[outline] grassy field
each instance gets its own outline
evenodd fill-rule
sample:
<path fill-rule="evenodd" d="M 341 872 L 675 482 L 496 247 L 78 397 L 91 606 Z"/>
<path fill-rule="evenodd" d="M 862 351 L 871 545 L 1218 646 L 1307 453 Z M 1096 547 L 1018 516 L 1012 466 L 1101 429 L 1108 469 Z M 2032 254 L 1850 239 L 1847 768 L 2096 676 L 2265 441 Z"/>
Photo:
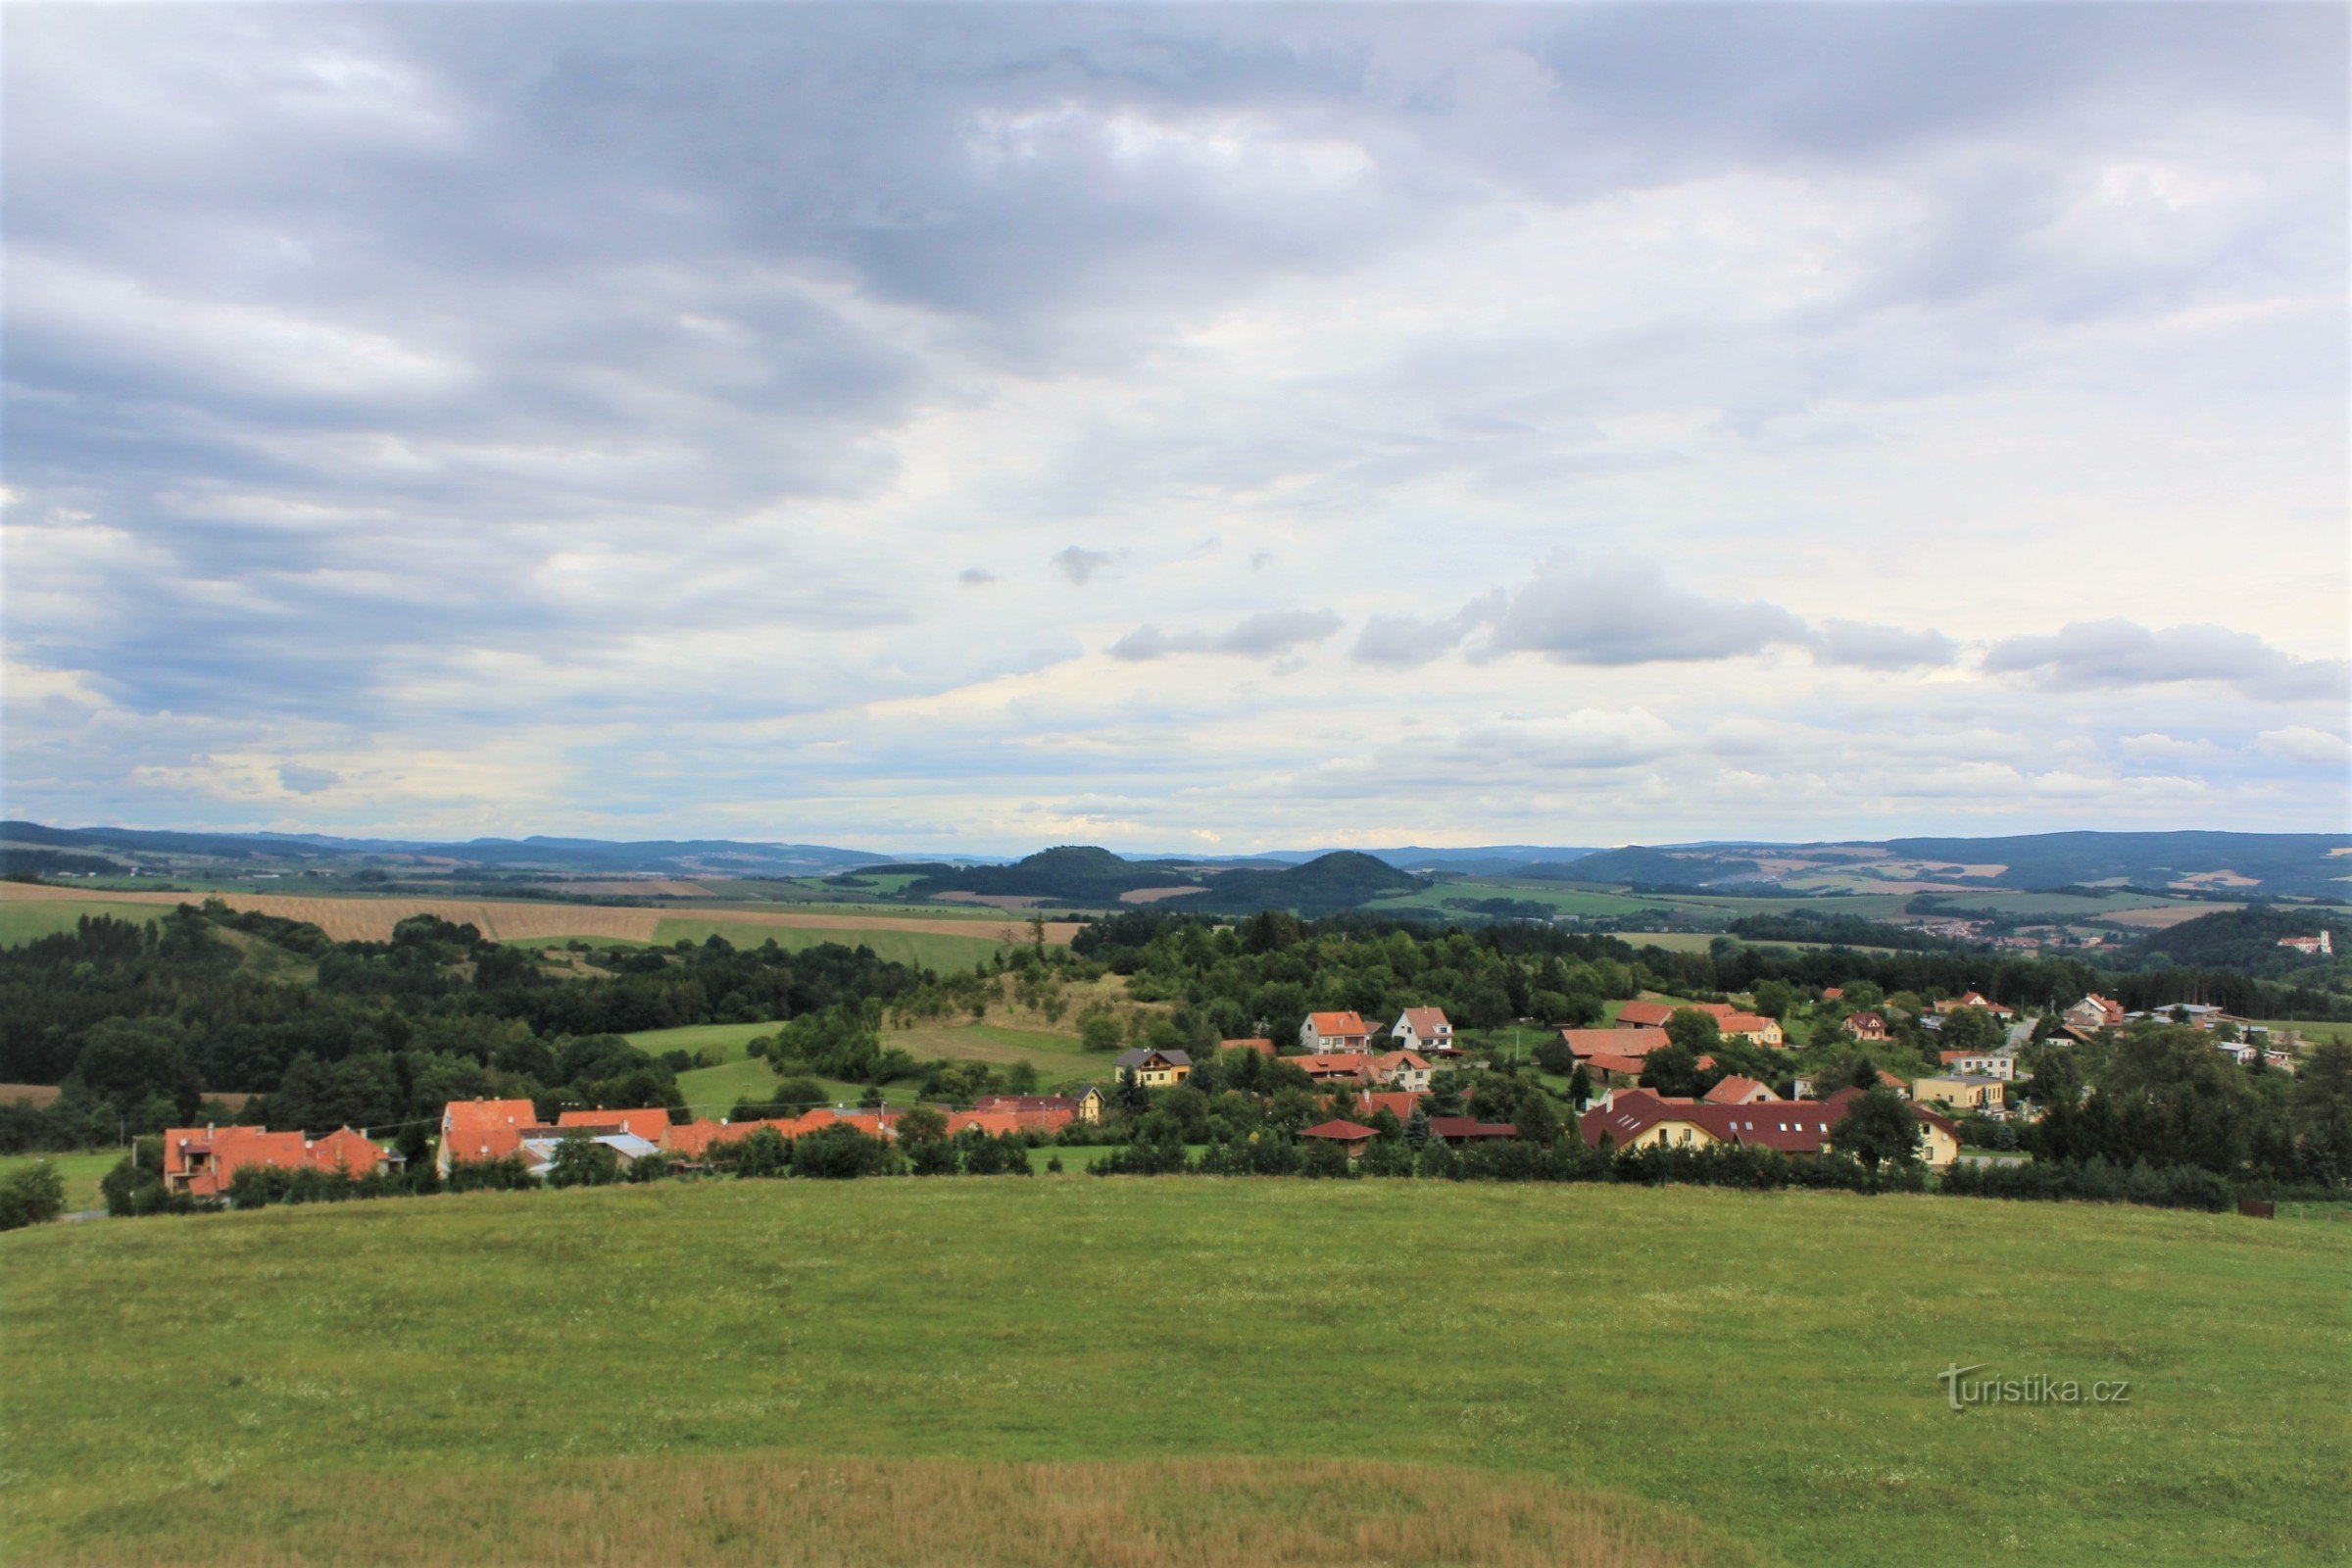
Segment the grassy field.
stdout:
<path fill-rule="evenodd" d="M 38 901 L 0 901 L 0 946 L 13 946 L 74 929 L 81 916 L 107 916 L 149 924 L 165 912 L 164 906 L 94 899 L 62 899 Z"/>
<path fill-rule="evenodd" d="M 592 1561 L 580 1532 L 617 1524 L 635 1561 L 804 1560 L 810 1518 L 859 1518 L 828 1562 L 1479 1559 L 1355 1539 L 1326 1558 L 1257 1551 L 1248 1522 L 1201 1523 L 1182 1485 L 1128 1502 L 1197 1545 L 1135 1557 L 991 1544 L 1065 1466 L 1229 1460 L 1278 1486 L 1330 1459 L 1425 1461 L 1474 1473 L 1455 1495 L 1551 1508 L 1569 1487 L 1631 1495 L 1790 1563 L 2336 1564 L 2346 1553 L 2344 1411 L 2352 1390 L 2352 1229 L 2121 1208 L 1708 1191 L 1089 1178 L 723 1184 L 466 1197 L 43 1229 L 0 1236 L 0 1424 L 8 1556 L 29 1562 Z M 1980 1361 L 2004 1375 L 2132 1380 L 2129 1403 L 1947 1409 L 1935 1372 Z M 1321 1481 L 1337 1523 L 1449 1488 L 1366 1473 Z M 1683 1537 L 1692 1560 L 1726 1560 L 1699 1536 Z"/>
<path fill-rule="evenodd" d="M 2325 1041 L 2352 1041 L 2352 1023 L 2256 1019 L 2249 1021 L 2265 1024 L 2272 1028 L 2298 1031 L 2308 1043 L 2316 1044 Z"/>
<path fill-rule="evenodd" d="M 682 939 L 700 942 L 714 934 L 741 948 L 758 947 L 772 937 L 786 951 L 798 952 L 825 943 L 868 947 L 881 958 L 938 970 L 968 970 L 976 963 L 992 959 L 1004 945 L 994 935 L 964 934 L 950 929 L 937 932 L 780 927 L 731 920 L 719 915 L 710 917 L 664 916 L 656 927 L 656 942 L 666 945 Z"/>
<path fill-rule="evenodd" d="M 924 1059 L 940 1057 L 1006 1065 L 1025 1060 L 1038 1069 L 1041 1086 L 1049 1087 L 1073 1079 L 1095 1080 L 1109 1077 L 1108 1058 L 1082 1053 L 1074 1037 L 997 1024 L 934 1025 L 887 1033 L 883 1043 Z M 743 1099 L 763 1097 L 778 1080 L 764 1060 L 747 1057 L 745 1048 L 752 1038 L 776 1032 L 776 1023 L 706 1025 L 636 1033 L 625 1038 L 654 1054 L 681 1049 L 697 1054 L 712 1049 L 724 1054 L 721 1064 L 680 1072 L 677 1084 L 691 1105 L 723 1109 Z M 915 1096 L 911 1083 L 889 1085 L 885 1097 L 893 1103 L 911 1102 Z M 838 1099 L 856 1102 L 863 1088 L 821 1080 Z"/>
<path fill-rule="evenodd" d="M 119 1149 L 86 1152 L 0 1156 L 0 1173 L 46 1160 L 56 1166 L 65 1184 L 65 1205 L 68 1212 L 92 1211 L 104 1206 L 98 1184 L 124 1156 L 124 1151 Z"/>

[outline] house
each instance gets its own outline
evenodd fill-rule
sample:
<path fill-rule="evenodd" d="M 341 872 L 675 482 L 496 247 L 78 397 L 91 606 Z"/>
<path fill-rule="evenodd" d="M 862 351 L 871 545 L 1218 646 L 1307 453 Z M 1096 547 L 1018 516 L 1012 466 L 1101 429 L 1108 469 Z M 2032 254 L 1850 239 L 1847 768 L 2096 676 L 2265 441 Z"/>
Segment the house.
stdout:
<path fill-rule="evenodd" d="M 563 1128 L 596 1126 L 615 1127 L 659 1148 L 670 1123 L 668 1112 L 661 1107 L 620 1110 L 567 1110 L 560 1113 L 556 1125 Z"/>
<path fill-rule="evenodd" d="M 301 1131 L 270 1132 L 255 1126 L 205 1126 L 165 1131 L 163 1183 L 168 1191 L 202 1199 L 225 1196 L 236 1172 L 250 1166 L 279 1169 L 309 1169 L 356 1177 L 386 1172 L 403 1164 L 402 1156 L 386 1151 L 346 1125 L 318 1139 L 309 1139 Z"/>
<path fill-rule="evenodd" d="M 1825 1102 L 1762 1102 L 1739 1106 L 1658 1097 L 1643 1090 L 1614 1096 L 1610 1104 L 1588 1112 L 1579 1122 L 1580 1135 L 1596 1147 L 1605 1135 L 1616 1148 L 1672 1147 L 1701 1148 L 1720 1143 L 1769 1148 L 1795 1158 L 1817 1157 L 1834 1145 L 1836 1129 L 1858 1090 L 1846 1089 Z M 1912 1110 L 1923 1126 L 1925 1162 L 1940 1169 L 1957 1154 L 1957 1132 L 1947 1118 L 1915 1105 Z"/>
<path fill-rule="evenodd" d="M 1843 1031 L 1850 1038 L 1862 1043 L 1885 1043 L 1892 1038 L 1885 1016 L 1873 1009 L 1848 1014 L 1843 1023 Z"/>
<path fill-rule="evenodd" d="M 1114 1067 L 1122 1072 L 1132 1070 L 1146 1088 L 1164 1088 L 1182 1084 L 1192 1073 L 1192 1063 L 1188 1053 L 1180 1050 L 1161 1051 L 1149 1049 L 1135 1049 L 1120 1054 L 1114 1060 Z"/>
<path fill-rule="evenodd" d="M 1453 1027 L 1443 1008 L 1433 1007 L 1405 1007 L 1389 1031 L 1393 1046 L 1397 1050 L 1414 1052 L 1433 1051 L 1442 1053 L 1453 1051 Z"/>
<path fill-rule="evenodd" d="M 1993 1077 L 2009 1083 L 2015 1079 L 2016 1057 L 2005 1051 L 1983 1052 L 1969 1051 L 1943 1051 L 1938 1054 L 1939 1062 L 1948 1073 Z"/>
<path fill-rule="evenodd" d="M 1739 1105 L 1777 1102 L 1781 1099 L 1769 1086 L 1759 1081 L 1734 1074 L 1721 1079 L 1703 1098 L 1705 1103 Z"/>
<path fill-rule="evenodd" d="M 1097 1125 L 1102 1119 L 1105 1105 L 1105 1097 L 1100 1088 L 1090 1085 L 1077 1090 L 1070 1098 L 1074 1101 L 1077 1121 Z"/>
<path fill-rule="evenodd" d="M 1315 1011 L 1308 1014 L 1299 1031 L 1299 1042 L 1302 1049 L 1311 1054 L 1350 1054 L 1367 1052 L 1371 1034 L 1362 1017 L 1354 1011 Z"/>
<path fill-rule="evenodd" d="M 1243 1037 L 1221 1040 L 1218 1046 L 1220 1052 L 1228 1050 L 1242 1050 L 1253 1052 L 1270 1058 L 1278 1054 L 1272 1039 L 1260 1037 Z"/>
<path fill-rule="evenodd" d="M 1761 1046 L 1779 1048 L 1787 1044 L 1781 1021 L 1766 1015 L 1728 1009 L 1717 1015 L 1720 1033 L 1726 1040 L 1741 1040 Z"/>
<path fill-rule="evenodd" d="M 1843 1000 L 1845 994 L 1843 988 L 1832 986 L 1824 989 L 1821 994 L 1822 1000 L 1826 1002 L 1839 1002 Z"/>
<path fill-rule="evenodd" d="M 1285 1063 L 1298 1068 L 1315 1083 L 1346 1082 L 1368 1084 L 1375 1081 L 1373 1065 L 1376 1058 L 1367 1053 L 1350 1053 L 1312 1054 L 1279 1058 Z"/>
<path fill-rule="evenodd" d="M 973 1111 L 982 1114 L 1009 1114 L 1018 1131 L 1051 1134 L 1078 1119 L 1078 1102 L 1070 1096 L 985 1096 L 975 1098 Z"/>
<path fill-rule="evenodd" d="M 1469 1116 L 1432 1117 L 1429 1124 L 1432 1136 L 1449 1145 L 1469 1143 L 1508 1141 L 1517 1137 L 1516 1124 L 1485 1122 Z"/>
<path fill-rule="evenodd" d="M 624 1171 L 642 1157 L 662 1152 L 662 1146 L 617 1127 L 575 1123 L 567 1126 L 539 1126 L 523 1129 L 514 1152 L 523 1159 L 529 1175 L 543 1181 L 550 1173 L 559 1149 L 566 1141 L 580 1137 L 612 1152 L 619 1168 Z"/>
<path fill-rule="evenodd" d="M 1942 1000 L 1936 1003 L 1933 1007 L 1936 1013 L 1944 1015 L 1970 1008 L 1981 1009 L 2005 1020 L 2015 1014 L 2012 1008 L 1989 1001 L 1974 990 L 1970 990 L 1961 997 Z"/>
<path fill-rule="evenodd" d="M 2324 929 L 2316 935 L 2288 936 L 2279 939 L 2277 946 L 2314 956 L 2328 956 L 2332 955 L 2331 936 L 2329 930 Z"/>
<path fill-rule="evenodd" d="M 2002 1079 L 1981 1074 L 1947 1074 L 1916 1080 L 1912 1089 L 1914 1100 L 1926 1103 L 1945 1104 L 1964 1110 L 1980 1111 L 1995 1119 L 2005 1116 L 2005 1085 Z"/>
<path fill-rule="evenodd" d="M 1303 1130 L 1298 1136 L 1303 1139 L 1338 1145 L 1350 1159 L 1356 1158 L 1377 1135 L 1374 1129 L 1349 1121 L 1334 1119 Z"/>
<path fill-rule="evenodd" d="M 1370 1067 L 1372 1081 L 1399 1090 L 1421 1092 L 1429 1089 L 1434 1070 L 1430 1062 L 1412 1050 L 1400 1050 L 1372 1057 Z"/>
<path fill-rule="evenodd" d="M 1619 1056 L 1597 1053 L 1578 1059 L 1587 1070 L 1588 1075 L 1599 1088 L 1634 1087 L 1647 1067 L 1646 1057 L 1638 1056 Z"/>
<path fill-rule="evenodd" d="M 531 1100 L 520 1100 L 451 1102 L 445 1104 L 436 1153 L 436 1170 L 446 1180 L 455 1162 L 484 1163 L 518 1152 L 521 1131 L 541 1121 Z"/>
<path fill-rule="evenodd" d="M 1562 1029 L 1559 1036 L 1579 1062 L 1586 1062 L 1598 1055 L 1641 1058 L 1671 1044 L 1670 1038 L 1661 1027 L 1621 1028 L 1609 1029 Z"/>
<path fill-rule="evenodd" d="M 1676 1011 L 1692 1010 L 1706 1013 L 1716 1019 L 1721 1034 L 1728 1039 L 1743 1039 L 1757 1044 L 1780 1048 L 1786 1040 L 1779 1020 L 1741 1010 L 1725 1004 L 1631 1002 L 1623 1003 L 1614 1023 L 1618 1029 L 1661 1028 Z"/>
<path fill-rule="evenodd" d="M 1588 1111 L 1579 1119 L 1579 1133 L 1589 1145 L 1597 1147 L 1605 1137 L 1616 1149 L 1659 1146 L 1700 1148 L 1719 1141 L 1719 1134 L 1708 1125 L 1697 1101 L 1662 1098 L 1642 1089 L 1612 1095 L 1606 1103 Z"/>
<path fill-rule="evenodd" d="M 1922 1160 L 1929 1168 L 1939 1170 L 1948 1168 L 1957 1157 L 1959 1151 L 1958 1128 L 1949 1118 L 1925 1106 L 1914 1103 L 1912 1109 L 1922 1128 Z M 1841 1119 L 1845 1104 L 1861 1092 L 1850 1088 L 1832 1096 L 1825 1103 L 1837 1109 L 1832 1125 L 1834 1130 L 1837 1119 Z"/>
<path fill-rule="evenodd" d="M 2121 1004 L 2093 993 L 2086 996 L 2066 1009 L 2062 1015 L 2064 1022 L 2085 1032 L 2119 1026 L 2125 1021 L 2125 1010 Z"/>

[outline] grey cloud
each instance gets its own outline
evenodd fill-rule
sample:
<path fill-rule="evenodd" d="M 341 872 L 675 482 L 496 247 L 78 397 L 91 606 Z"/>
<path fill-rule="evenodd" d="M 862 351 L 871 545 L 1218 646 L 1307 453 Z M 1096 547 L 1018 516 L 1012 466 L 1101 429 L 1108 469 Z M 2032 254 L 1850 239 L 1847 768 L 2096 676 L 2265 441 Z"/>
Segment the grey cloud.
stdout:
<path fill-rule="evenodd" d="M 290 762 L 280 764 L 276 770 L 277 777 L 281 785 L 293 793 L 306 795 L 322 792 L 341 782 L 341 775 L 333 770 Z"/>
<path fill-rule="evenodd" d="M 1111 657 L 1125 662 L 1149 662 L 1180 654 L 1210 654 L 1256 657 L 1284 654 L 1327 639 L 1344 624 L 1340 616 L 1328 611 L 1307 612 L 1268 612 L 1250 616 L 1221 634 L 1193 630 L 1166 631 L 1155 624 L 1146 624 L 1125 635 L 1107 649 Z"/>
<path fill-rule="evenodd" d="M 1656 564 L 1624 557 L 1588 561 L 1561 555 L 1543 564 L 1532 580 L 1512 595 L 1486 641 L 1487 654 L 1534 652 L 1562 663 L 1609 666 L 1648 662 L 1713 661 L 1759 653 L 1777 645 L 1804 645 L 1810 638 L 1803 621 L 1783 608 L 1765 603 L 1711 598 L 1671 581 Z"/>
<path fill-rule="evenodd" d="M 1958 659 L 1959 645 L 1946 634 L 1933 629 L 1896 627 L 1831 618 L 1820 623 L 1814 652 L 1824 662 L 1886 670 L 1950 665 Z"/>
<path fill-rule="evenodd" d="M 957 573 L 957 582 L 967 586 L 980 586 L 990 584 L 1000 580 L 995 572 L 977 566 L 966 568 Z"/>
<path fill-rule="evenodd" d="M 1073 545 L 1055 554 L 1052 559 L 1053 564 L 1075 585 L 1083 586 L 1089 583 L 1098 572 L 1111 564 L 1118 558 L 1113 554 L 1089 550 Z"/>
<path fill-rule="evenodd" d="M 1984 666 L 1988 672 L 2021 674 L 2050 689 L 2077 690 L 2207 681 L 2228 685 L 2247 698 L 2266 701 L 2343 700 L 2352 678 L 2352 666 L 2343 660 L 2303 660 L 2277 649 L 2253 634 L 2207 623 L 2156 629 L 2118 616 L 2100 621 L 2069 623 L 2055 634 L 2014 637 L 1995 644 L 1985 655 Z"/>
<path fill-rule="evenodd" d="M 1375 615 L 1368 620 L 1353 649 L 1353 657 L 1360 662 L 1394 667 L 1409 667 L 1428 662 L 1458 646 L 1473 630 L 1499 617 L 1509 605 L 1508 596 L 1497 590 L 1470 601 L 1449 617 L 1434 620 L 1399 614 Z"/>

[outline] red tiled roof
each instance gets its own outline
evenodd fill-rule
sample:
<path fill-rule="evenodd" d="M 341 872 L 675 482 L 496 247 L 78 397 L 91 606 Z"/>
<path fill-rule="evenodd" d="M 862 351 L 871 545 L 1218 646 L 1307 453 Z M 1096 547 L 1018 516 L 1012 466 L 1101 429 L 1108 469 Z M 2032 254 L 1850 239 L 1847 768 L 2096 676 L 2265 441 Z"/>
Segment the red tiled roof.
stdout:
<path fill-rule="evenodd" d="M 614 1127 L 659 1146 L 670 1124 L 667 1111 L 660 1107 L 646 1108 L 594 1110 L 577 1109 L 561 1112 L 556 1124 L 560 1128 L 599 1126 Z"/>
<path fill-rule="evenodd" d="M 1402 1019 L 1418 1037 L 1425 1039 L 1450 1031 L 1450 1023 L 1443 1008 L 1431 1007 L 1407 1007 L 1402 1010 Z"/>
<path fill-rule="evenodd" d="M 233 1125 L 167 1130 L 164 1135 L 166 1185 L 203 1198 L 226 1192 L 237 1170 L 250 1166 L 285 1169 L 307 1168 L 361 1177 L 381 1168 L 391 1156 L 377 1145 L 346 1126 L 314 1141 L 298 1131 L 270 1132 L 261 1128 Z"/>
<path fill-rule="evenodd" d="M 1347 1079 L 1360 1082 L 1369 1080 L 1373 1070 L 1373 1057 L 1363 1053 L 1330 1053 L 1302 1054 L 1279 1058 L 1302 1070 L 1317 1081 Z"/>
<path fill-rule="evenodd" d="M 1425 1097 L 1419 1092 L 1365 1092 L 1358 1093 L 1356 1101 L 1362 1114 L 1369 1116 L 1384 1108 L 1390 1110 L 1399 1122 L 1409 1121 L 1414 1109 Z"/>
<path fill-rule="evenodd" d="M 450 1102 L 445 1106 L 442 1128 L 442 1147 L 451 1159 L 473 1162 L 502 1158 L 519 1149 L 521 1129 L 539 1122 L 535 1107 L 530 1100 Z"/>
<path fill-rule="evenodd" d="M 1760 1081 L 1735 1074 L 1725 1077 L 1703 1097 L 1706 1102 L 1720 1104 L 1738 1103 L 1761 1090 L 1767 1101 L 1779 1099 L 1768 1086 Z"/>
<path fill-rule="evenodd" d="M 1662 1027 L 1641 1027 L 1604 1029 L 1562 1029 L 1560 1037 L 1580 1058 L 1592 1054 L 1606 1054 L 1614 1056 L 1642 1056 L 1667 1046 L 1671 1041 Z"/>
<path fill-rule="evenodd" d="M 1377 1136 L 1373 1129 L 1353 1122 L 1334 1119 L 1303 1130 L 1299 1137 L 1344 1144 L 1361 1143 Z"/>
<path fill-rule="evenodd" d="M 1315 1011 L 1308 1014 L 1308 1023 L 1316 1035 L 1323 1037 L 1368 1036 L 1369 1031 L 1360 1015 L 1353 1011 Z"/>

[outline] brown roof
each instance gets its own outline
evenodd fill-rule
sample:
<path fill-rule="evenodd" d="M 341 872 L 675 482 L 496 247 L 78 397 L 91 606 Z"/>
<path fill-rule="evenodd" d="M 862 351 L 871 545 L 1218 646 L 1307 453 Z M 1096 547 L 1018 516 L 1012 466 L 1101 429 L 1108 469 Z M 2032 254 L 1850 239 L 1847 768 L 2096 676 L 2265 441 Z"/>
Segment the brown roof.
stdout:
<path fill-rule="evenodd" d="M 1483 1122 L 1474 1117 L 1431 1117 L 1430 1130 L 1433 1135 L 1446 1142 L 1511 1139 L 1518 1135 L 1515 1124 Z"/>
<path fill-rule="evenodd" d="M 1579 1058 L 1593 1054 L 1606 1054 L 1616 1056 L 1641 1056 L 1667 1046 L 1671 1040 L 1662 1027 L 1634 1027 L 1607 1029 L 1562 1029 L 1559 1036 Z"/>
<path fill-rule="evenodd" d="M 1761 1089 L 1767 1100 L 1779 1100 L 1767 1084 L 1736 1074 L 1727 1076 L 1706 1093 L 1704 1100 L 1710 1103 L 1725 1104 L 1738 1102 Z"/>
<path fill-rule="evenodd" d="M 1369 1081 L 1372 1074 L 1374 1057 L 1364 1053 L 1330 1053 L 1302 1054 L 1279 1058 L 1304 1071 L 1315 1080 L 1350 1079 L 1358 1082 Z"/>
<path fill-rule="evenodd" d="M 1304 1130 L 1299 1137 L 1343 1144 L 1360 1143 L 1378 1136 L 1373 1129 L 1353 1122 L 1334 1119 Z"/>
<path fill-rule="evenodd" d="M 1427 1007 L 1407 1007 L 1402 1010 L 1402 1018 L 1418 1036 L 1425 1038 L 1450 1030 L 1450 1022 L 1442 1008 L 1431 1006 Z"/>

